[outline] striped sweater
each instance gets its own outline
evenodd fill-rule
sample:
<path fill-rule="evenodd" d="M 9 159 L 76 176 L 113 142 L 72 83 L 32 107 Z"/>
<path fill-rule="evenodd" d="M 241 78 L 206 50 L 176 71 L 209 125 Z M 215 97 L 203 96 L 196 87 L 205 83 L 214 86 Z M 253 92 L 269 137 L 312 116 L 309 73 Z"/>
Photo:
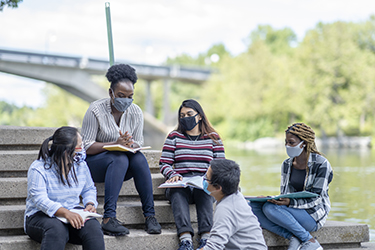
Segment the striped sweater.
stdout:
<path fill-rule="evenodd" d="M 224 147 L 220 139 L 219 139 L 217 144 L 206 134 L 200 137 L 195 141 L 190 139 L 185 135 L 176 131 L 172 131 L 168 136 L 163 147 L 159 165 L 161 173 L 168 179 L 179 174 L 181 176 L 190 172 L 196 172 L 204 174 L 208 169 L 210 161 L 214 159 L 225 159 Z M 219 136 L 215 133 L 217 137 Z"/>

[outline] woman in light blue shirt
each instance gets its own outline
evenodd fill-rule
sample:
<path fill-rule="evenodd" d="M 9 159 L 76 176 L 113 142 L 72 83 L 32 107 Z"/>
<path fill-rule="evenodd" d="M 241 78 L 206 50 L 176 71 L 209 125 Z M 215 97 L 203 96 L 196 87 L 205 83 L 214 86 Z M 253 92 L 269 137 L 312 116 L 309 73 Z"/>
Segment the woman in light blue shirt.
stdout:
<path fill-rule="evenodd" d="M 96 208 L 98 204 L 96 200 L 96 189 L 92 180 L 89 170 L 85 161 L 86 154 L 82 144 L 82 139 L 76 128 L 70 127 L 61 127 L 55 131 L 54 135 L 46 139 L 41 146 L 38 157 L 31 165 L 28 172 L 28 186 L 26 203 L 25 220 L 24 230 L 34 240 L 41 243 L 41 250 L 64 250 L 67 242 L 83 245 L 83 249 L 105 249 L 103 235 L 100 224 L 96 219 L 91 219 L 84 221 L 80 215 L 69 210 L 75 208 L 80 207 L 80 197 L 81 195 L 85 211 L 96 212 Z M 62 217 L 67 219 L 68 223 L 67 225 L 55 217 Z M 49 146 L 50 140 L 53 143 Z"/>

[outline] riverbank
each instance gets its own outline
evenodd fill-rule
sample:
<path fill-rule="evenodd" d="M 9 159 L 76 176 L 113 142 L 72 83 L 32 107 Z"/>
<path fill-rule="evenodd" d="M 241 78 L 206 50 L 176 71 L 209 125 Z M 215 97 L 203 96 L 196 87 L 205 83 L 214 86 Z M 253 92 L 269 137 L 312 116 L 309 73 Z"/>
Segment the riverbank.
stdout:
<path fill-rule="evenodd" d="M 337 149 L 341 148 L 350 149 L 367 149 L 371 148 L 372 144 L 371 137 L 348 137 L 344 136 L 342 137 L 336 137 L 316 138 L 316 143 L 318 148 Z M 254 141 L 250 142 L 240 142 L 228 141 L 229 146 L 247 150 L 253 150 L 274 149 L 278 149 L 284 147 L 285 143 L 285 138 L 267 137 L 263 138 L 260 138 Z"/>

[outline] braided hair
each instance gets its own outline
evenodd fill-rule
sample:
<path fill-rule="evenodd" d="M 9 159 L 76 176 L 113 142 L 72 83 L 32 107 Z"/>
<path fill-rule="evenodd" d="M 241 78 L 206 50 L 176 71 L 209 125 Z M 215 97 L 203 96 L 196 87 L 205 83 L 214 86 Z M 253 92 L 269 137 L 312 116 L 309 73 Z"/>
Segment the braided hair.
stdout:
<path fill-rule="evenodd" d="M 321 155 L 321 154 L 318 150 L 315 143 L 315 133 L 312 128 L 307 125 L 303 123 L 294 123 L 285 130 L 286 133 L 290 133 L 298 137 L 302 142 L 302 140 L 306 143 L 307 158 L 309 158 L 310 153 L 315 153 Z"/>

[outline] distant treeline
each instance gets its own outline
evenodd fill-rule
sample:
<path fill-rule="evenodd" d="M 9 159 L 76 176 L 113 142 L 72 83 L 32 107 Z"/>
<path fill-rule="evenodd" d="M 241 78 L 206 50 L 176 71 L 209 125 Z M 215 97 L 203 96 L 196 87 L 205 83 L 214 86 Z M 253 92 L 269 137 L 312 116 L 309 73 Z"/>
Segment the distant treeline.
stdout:
<path fill-rule="evenodd" d="M 222 43 L 212 46 L 208 51 L 195 56 L 184 54 L 167 60 L 165 64 L 178 64 L 194 66 L 209 66 L 216 69 L 209 81 L 202 86 L 191 84 L 172 82 L 170 100 L 173 115 L 183 99 L 194 98 L 200 101 L 209 119 L 224 139 L 245 141 L 263 137 L 280 135 L 290 123 L 302 121 L 312 126 L 319 136 L 352 135 L 374 135 L 375 129 L 375 16 L 363 22 L 357 23 L 348 22 L 318 23 L 314 29 L 308 31 L 302 40 L 298 42 L 294 32 L 289 28 L 275 29 L 267 25 L 261 25 L 248 36 L 247 43 L 247 50 L 236 56 L 231 55 Z M 80 125 L 88 104 L 55 87 L 49 86 L 46 91 L 47 101 L 45 106 L 35 110 L 28 108 L 22 110 L 10 105 L 0 104 L 0 123 L 12 125 L 43 126 Z M 154 82 L 152 86 L 153 99 L 157 118 L 162 116 L 163 82 Z M 143 108 L 145 102 L 144 85 L 141 80 L 135 86 L 135 102 Z M 103 77 L 101 84 L 107 84 Z"/>

